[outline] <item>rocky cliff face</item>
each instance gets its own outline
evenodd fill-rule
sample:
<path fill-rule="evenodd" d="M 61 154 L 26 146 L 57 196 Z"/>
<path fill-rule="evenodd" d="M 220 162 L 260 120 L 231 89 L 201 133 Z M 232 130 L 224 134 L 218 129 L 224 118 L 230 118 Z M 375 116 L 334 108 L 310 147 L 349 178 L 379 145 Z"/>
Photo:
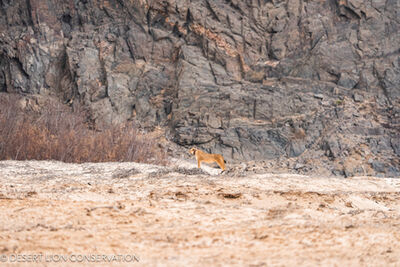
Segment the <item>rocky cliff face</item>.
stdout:
<path fill-rule="evenodd" d="M 163 1 L 129 0 L 0 0 L 0 92 L 56 97 L 72 105 L 78 103 L 88 108 L 92 120 L 98 125 L 135 120 L 143 127 L 163 126 L 167 131 L 169 139 L 180 145 L 197 145 L 234 160 L 263 160 L 292 157 L 297 169 L 309 166 L 322 166 L 335 174 L 343 175 L 372 174 L 399 175 L 400 158 L 400 8 L 397 0 L 334 0 L 320 1 L 286 0 L 254 1 L 167 0 Z"/>

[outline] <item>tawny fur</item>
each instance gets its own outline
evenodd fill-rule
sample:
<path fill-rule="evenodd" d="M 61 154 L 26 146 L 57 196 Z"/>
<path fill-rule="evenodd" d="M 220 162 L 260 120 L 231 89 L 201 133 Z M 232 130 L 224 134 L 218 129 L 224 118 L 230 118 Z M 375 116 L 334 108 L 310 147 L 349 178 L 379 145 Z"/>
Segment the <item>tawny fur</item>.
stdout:
<path fill-rule="evenodd" d="M 201 162 L 210 163 L 216 162 L 223 171 L 225 171 L 225 165 L 223 156 L 219 154 L 210 154 L 202 151 L 194 147 L 189 150 L 189 153 L 195 155 L 197 160 L 198 166 L 199 169 L 200 167 Z"/>

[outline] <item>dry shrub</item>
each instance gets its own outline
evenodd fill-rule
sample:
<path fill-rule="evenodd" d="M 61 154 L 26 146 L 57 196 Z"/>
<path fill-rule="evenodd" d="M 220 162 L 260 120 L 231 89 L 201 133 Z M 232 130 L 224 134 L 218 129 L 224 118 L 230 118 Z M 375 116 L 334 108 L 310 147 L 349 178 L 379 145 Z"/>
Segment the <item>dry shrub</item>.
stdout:
<path fill-rule="evenodd" d="M 12 159 L 17 160 L 55 160 L 78 163 L 85 162 L 130 161 L 160 164 L 166 164 L 166 153 L 157 145 L 158 141 L 138 132 L 132 123 L 121 125 L 114 125 L 99 131 L 90 128 L 86 121 L 87 115 L 83 110 L 72 111 L 69 107 L 60 104 L 46 103 L 46 108 L 37 113 L 28 107 L 20 108 L 21 99 L 17 96 L 9 95 L 3 95 L 0 99 L 0 160 Z"/>

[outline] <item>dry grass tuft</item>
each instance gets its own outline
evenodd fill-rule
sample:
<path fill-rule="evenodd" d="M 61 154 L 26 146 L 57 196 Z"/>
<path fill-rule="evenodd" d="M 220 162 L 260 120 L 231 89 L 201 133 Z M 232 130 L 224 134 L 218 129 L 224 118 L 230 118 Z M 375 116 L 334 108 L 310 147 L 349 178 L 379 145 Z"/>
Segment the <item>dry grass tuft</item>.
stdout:
<path fill-rule="evenodd" d="M 152 138 L 138 132 L 132 123 L 111 126 L 100 131 L 91 129 L 86 121 L 87 115 L 83 110 L 73 111 L 64 105 L 51 103 L 47 103 L 46 107 L 39 112 L 33 110 L 27 111 L 28 106 L 20 105 L 25 102 L 19 96 L 5 94 L 0 99 L 0 160 L 56 160 L 75 163 L 90 162 L 129 161 L 166 165 L 166 153 L 157 145 L 157 141 Z"/>

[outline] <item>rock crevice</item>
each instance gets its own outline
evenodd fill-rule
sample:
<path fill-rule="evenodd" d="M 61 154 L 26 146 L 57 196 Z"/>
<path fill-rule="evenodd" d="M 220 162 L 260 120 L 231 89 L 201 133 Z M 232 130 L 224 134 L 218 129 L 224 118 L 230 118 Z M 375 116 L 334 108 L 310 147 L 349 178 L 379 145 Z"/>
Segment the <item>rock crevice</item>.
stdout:
<path fill-rule="evenodd" d="M 96 1 L 17 0 L 0 2 L 0 91 L 19 94 L 55 96 L 65 103 L 84 105 L 89 112 L 91 120 L 98 126 L 134 120 L 143 128 L 164 127 L 173 141 L 182 145 L 198 145 L 206 150 L 224 154 L 230 160 L 265 160 L 286 157 L 298 159 L 299 163 L 318 166 L 343 175 L 399 175 L 398 128 L 400 90 L 399 7 L 397 1 L 347 0 L 315 1 L 290 0 L 262 1 L 142 1 L 108 0 Z M 380 166 L 375 161 L 386 163 Z"/>

